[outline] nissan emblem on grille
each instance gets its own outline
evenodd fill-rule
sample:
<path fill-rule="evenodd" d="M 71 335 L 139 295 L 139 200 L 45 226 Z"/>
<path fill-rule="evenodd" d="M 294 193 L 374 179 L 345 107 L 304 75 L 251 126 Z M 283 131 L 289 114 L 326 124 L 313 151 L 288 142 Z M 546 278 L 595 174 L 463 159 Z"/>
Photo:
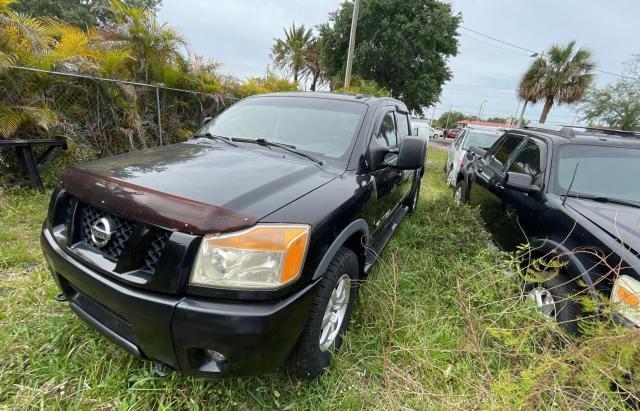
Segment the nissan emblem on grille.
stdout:
<path fill-rule="evenodd" d="M 113 233 L 112 230 L 114 225 L 113 221 L 108 218 L 103 217 L 97 220 L 91 227 L 91 239 L 96 246 L 100 247 L 104 247 L 109 241 Z"/>

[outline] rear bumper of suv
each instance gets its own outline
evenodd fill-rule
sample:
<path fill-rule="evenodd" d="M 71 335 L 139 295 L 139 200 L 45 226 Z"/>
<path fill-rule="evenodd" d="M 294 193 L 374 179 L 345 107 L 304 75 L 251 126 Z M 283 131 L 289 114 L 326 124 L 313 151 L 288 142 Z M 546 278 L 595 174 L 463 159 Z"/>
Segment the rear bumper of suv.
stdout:
<path fill-rule="evenodd" d="M 41 246 L 56 281 L 68 300 L 73 311 L 89 325 L 138 358 L 164 363 L 186 375 L 250 375 L 263 373 L 281 367 L 293 348 L 303 328 L 315 294 L 316 282 L 287 298 L 268 302 L 232 302 L 196 297 L 178 296 L 145 291 L 126 286 L 104 276 L 82 264 L 65 252 L 54 240 L 50 231 L 45 226 L 41 236 Z"/>

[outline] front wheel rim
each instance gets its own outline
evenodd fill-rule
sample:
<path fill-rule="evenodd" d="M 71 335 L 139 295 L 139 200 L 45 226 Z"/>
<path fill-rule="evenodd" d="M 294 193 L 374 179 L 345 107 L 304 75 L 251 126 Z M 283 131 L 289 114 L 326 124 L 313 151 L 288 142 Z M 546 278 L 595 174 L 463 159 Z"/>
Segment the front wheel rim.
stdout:
<path fill-rule="evenodd" d="M 344 321 L 349 301 L 351 285 L 351 280 L 349 274 L 343 274 L 339 279 L 329 299 L 322 321 L 320 336 L 319 341 L 320 351 L 324 352 L 329 350 L 334 344 Z"/>
<path fill-rule="evenodd" d="M 527 298 L 534 302 L 538 311 L 547 317 L 551 318 L 555 318 L 555 300 L 553 296 L 549 290 L 543 287 L 536 287 L 527 293 Z"/>

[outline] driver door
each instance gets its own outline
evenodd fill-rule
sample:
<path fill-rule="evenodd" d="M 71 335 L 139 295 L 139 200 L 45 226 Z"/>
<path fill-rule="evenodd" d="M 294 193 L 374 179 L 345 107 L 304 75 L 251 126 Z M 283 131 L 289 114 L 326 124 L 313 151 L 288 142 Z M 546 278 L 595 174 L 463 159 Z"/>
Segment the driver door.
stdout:
<path fill-rule="evenodd" d="M 469 199 L 472 204 L 480 207 L 480 211 L 486 226 L 491 233 L 494 239 L 502 248 L 509 249 L 521 242 L 522 232 L 516 221 L 508 216 L 508 210 L 504 206 L 504 178 L 513 155 L 523 143 L 524 137 L 520 135 L 506 133 L 492 148 L 485 156 L 477 160 L 474 169 Z"/>
<path fill-rule="evenodd" d="M 388 166 L 369 172 L 374 181 L 374 192 L 372 200 L 372 206 L 373 234 L 374 236 L 384 228 L 398 202 L 396 190 L 401 178 L 401 171 L 389 166 Z M 390 107 L 385 109 L 381 117 L 377 130 L 372 137 L 369 144 L 387 148 L 392 151 L 396 151 L 386 154 L 384 160 L 386 164 L 394 164 L 398 159 L 397 151 L 399 144 L 397 123 L 395 115 L 395 107 Z"/>

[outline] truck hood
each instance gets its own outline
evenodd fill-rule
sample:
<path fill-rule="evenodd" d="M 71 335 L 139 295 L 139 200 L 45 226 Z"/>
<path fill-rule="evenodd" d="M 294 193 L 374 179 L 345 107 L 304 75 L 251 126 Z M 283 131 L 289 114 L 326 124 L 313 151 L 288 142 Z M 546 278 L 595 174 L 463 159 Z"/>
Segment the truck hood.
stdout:
<path fill-rule="evenodd" d="M 611 236 L 625 244 L 628 248 L 632 249 L 635 255 L 640 255 L 640 235 L 638 234 L 640 229 L 640 209 L 628 206 L 606 203 L 601 203 L 589 200 L 573 198 L 568 198 L 566 204 L 606 232 Z"/>
<path fill-rule="evenodd" d="M 196 233 L 230 231 L 250 226 L 272 212 L 336 178 L 338 174 L 325 171 L 314 163 L 285 156 L 281 152 L 260 148 L 231 148 L 189 142 L 115 156 L 67 168 L 60 182 L 61 187 L 80 199 L 117 214 L 147 222 Z"/>

